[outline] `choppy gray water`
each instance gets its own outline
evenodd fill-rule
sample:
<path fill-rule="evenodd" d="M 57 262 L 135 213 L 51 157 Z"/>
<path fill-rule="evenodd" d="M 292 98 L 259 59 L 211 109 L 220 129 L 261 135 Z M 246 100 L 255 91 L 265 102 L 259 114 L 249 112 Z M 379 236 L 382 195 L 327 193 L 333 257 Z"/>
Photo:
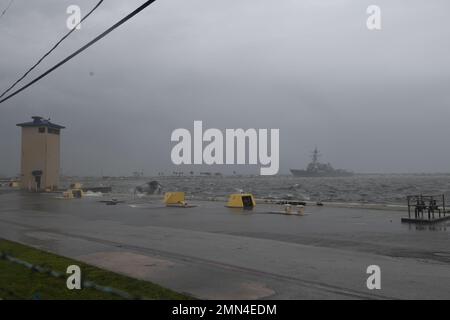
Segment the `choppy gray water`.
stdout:
<path fill-rule="evenodd" d="M 293 199 L 313 201 L 348 202 L 392 204 L 406 204 L 406 195 L 421 194 L 437 195 L 446 194 L 450 200 L 450 175 L 356 175 L 351 177 L 333 178 L 304 178 L 289 176 L 190 176 L 181 177 L 166 176 L 139 178 L 88 178 L 72 180 L 82 182 L 86 186 L 112 186 L 113 192 L 122 193 L 131 193 L 135 187 L 149 181 L 156 180 L 163 186 L 163 191 L 184 191 L 189 195 L 199 198 L 226 197 L 230 194 L 242 191 L 252 193 L 259 198 L 284 199 Z M 72 181 L 66 180 L 64 184 L 68 184 Z"/>

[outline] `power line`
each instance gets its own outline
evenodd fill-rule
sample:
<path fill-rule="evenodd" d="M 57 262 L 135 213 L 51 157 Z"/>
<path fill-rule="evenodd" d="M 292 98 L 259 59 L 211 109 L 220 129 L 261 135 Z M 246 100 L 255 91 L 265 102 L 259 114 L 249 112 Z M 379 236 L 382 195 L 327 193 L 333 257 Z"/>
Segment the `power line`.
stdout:
<path fill-rule="evenodd" d="M 148 0 L 143 4 L 125 17 L 109 28 L 101 34 L 79 49 L 58 63 L 36 78 L 30 82 L 6 97 L 0 100 L 0 104 L 8 100 L 19 93 L 26 89 L 46 76 L 85 50 L 117 28 L 132 18 L 143 10 L 151 4 L 157 0 Z"/>
<path fill-rule="evenodd" d="M 78 26 L 86 19 L 101 5 L 104 0 L 100 0 L 89 13 L 82 18 L 79 23 L 77 23 L 75 27 L 74 27 L 65 35 L 46 53 L 29 69 L 17 80 L 8 88 L 0 95 L 0 99 L 4 96 L 11 90 L 21 81 L 33 70 L 53 51 L 58 47 L 60 43 L 64 41 L 71 33 L 75 31 Z"/>
<path fill-rule="evenodd" d="M 0 15 L 0 18 L 4 16 L 15 0 L 10 0 L 9 4 L 7 5 L 5 9 L 4 9 Z"/>

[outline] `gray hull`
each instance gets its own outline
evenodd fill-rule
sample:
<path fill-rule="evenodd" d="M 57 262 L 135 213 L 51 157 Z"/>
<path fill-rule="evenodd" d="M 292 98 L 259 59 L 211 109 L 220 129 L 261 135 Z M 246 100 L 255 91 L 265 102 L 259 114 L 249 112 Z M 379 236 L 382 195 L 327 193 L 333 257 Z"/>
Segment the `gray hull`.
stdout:
<path fill-rule="evenodd" d="M 292 174 L 293 175 L 297 177 L 346 177 L 354 175 L 352 174 L 354 173 L 350 172 L 342 170 L 337 170 L 329 172 L 317 172 L 304 170 L 294 169 L 290 169 L 290 170 Z"/>

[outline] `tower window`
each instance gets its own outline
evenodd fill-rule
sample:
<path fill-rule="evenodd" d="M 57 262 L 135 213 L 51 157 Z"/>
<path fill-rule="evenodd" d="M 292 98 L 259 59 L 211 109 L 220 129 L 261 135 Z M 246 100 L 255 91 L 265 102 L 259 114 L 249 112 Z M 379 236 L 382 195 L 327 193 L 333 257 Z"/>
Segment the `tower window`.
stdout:
<path fill-rule="evenodd" d="M 45 133 L 45 127 L 39 127 L 38 132 L 41 133 Z"/>
<path fill-rule="evenodd" d="M 60 130 L 58 129 L 48 128 L 48 133 L 53 134 L 59 135 L 60 134 Z"/>

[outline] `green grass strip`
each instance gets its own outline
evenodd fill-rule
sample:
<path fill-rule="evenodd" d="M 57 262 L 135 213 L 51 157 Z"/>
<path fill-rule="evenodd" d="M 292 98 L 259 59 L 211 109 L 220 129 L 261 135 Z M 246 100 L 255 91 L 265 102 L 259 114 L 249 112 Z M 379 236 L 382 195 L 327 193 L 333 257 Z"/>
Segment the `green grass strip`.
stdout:
<path fill-rule="evenodd" d="M 69 265 L 78 265 L 81 269 L 83 280 L 92 281 L 99 285 L 113 288 L 124 291 L 135 297 L 142 297 L 146 299 L 165 300 L 174 300 L 193 299 L 190 297 L 173 291 L 147 281 L 139 280 L 105 270 L 71 259 L 63 257 L 14 242 L 0 239 L 0 250 L 16 258 L 65 274 Z M 117 296 L 90 288 L 86 288 L 79 290 L 68 290 L 66 284 L 66 280 L 39 273 L 17 264 L 0 259 L 0 299 L 11 299 L 68 300 L 111 300 L 122 299 Z"/>

